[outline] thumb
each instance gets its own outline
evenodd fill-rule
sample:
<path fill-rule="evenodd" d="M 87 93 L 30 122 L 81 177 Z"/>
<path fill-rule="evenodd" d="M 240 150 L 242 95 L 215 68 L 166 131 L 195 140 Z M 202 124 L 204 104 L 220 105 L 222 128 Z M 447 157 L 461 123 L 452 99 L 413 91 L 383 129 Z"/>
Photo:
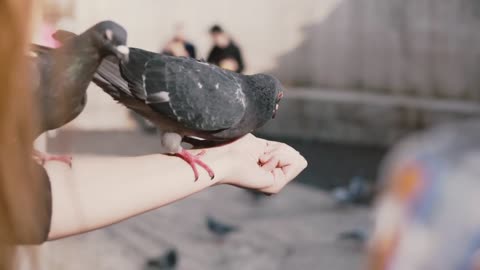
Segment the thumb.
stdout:
<path fill-rule="evenodd" d="M 287 183 L 286 178 L 284 173 L 281 168 L 276 168 L 270 173 L 273 177 L 274 181 L 273 181 L 272 185 L 269 186 L 260 190 L 262 192 L 269 194 L 275 194 L 279 192 Z"/>

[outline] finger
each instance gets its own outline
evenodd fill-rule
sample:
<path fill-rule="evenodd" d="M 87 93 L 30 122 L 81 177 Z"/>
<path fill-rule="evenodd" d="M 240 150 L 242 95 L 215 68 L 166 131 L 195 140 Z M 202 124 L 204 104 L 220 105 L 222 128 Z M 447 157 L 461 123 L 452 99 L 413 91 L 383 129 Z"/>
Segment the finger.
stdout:
<path fill-rule="evenodd" d="M 296 178 L 306 167 L 307 166 L 307 162 L 306 161 L 302 156 L 298 155 L 298 157 L 293 161 L 289 164 L 284 166 L 280 166 L 285 176 L 286 181 L 289 182 Z"/>
<path fill-rule="evenodd" d="M 263 168 L 267 170 L 272 170 L 275 168 L 280 168 L 286 166 L 287 166 L 291 163 L 292 159 L 292 158 L 289 154 L 284 151 L 277 149 L 270 153 L 261 156 L 260 160 Z"/>
<path fill-rule="evenodd" d="M 261 166 L 265 171 L 271 171 L 278 167 L 279 166 L 280 158 L 281 157 L 276 156 L 272 156 L 268 161 Z"/>
<path fill-rule="evenodd" d="M 270 155 L 274 157 L 277 157 L 278 161 L 277 167 L 283 167 L 288 166 L 292 164 L 303 164 L 305 160 L 300 154 L 300 153 L 295 150 L 287 145 L 283 145 L 269 153 L 266 155 Z"/>
<path fill-rule="evenodd" d="M 277 168 L 278 169 L 274 169 L 271 173 L 273 176 L 273 184 L 267 187 L 260 190 L 262 192 L 269 194 L 275 194 L 279 192 L 285 185 L 286 184 L 285 177 L 285 176 L 281 169 Z"/>
<path fill-rule="evenodd" d="M 269 161 L 271 159 L 272 159 L 273 156 L 270 154 L 262 154 L 264 155 L 260 156 L 259 160 L 262 165 L 263 165 Z"/>
<path fill-rule="evenodd" d="M 272 170 L 272 173 L 274 177 L 274 184 L 271 186 L 260 191 L 267 193 L 274 194 L 280 192 L 280 190 L 284 188 L 284 186 L 294 179 L 305 169 L 307 165 L 307 161 L 299 154 L 289 165 L 278 167 Z"/>
<path fill-rule="evenodd" d="M 293 162 L 295 161 L 296 156 L 298 156 L 297 154 L 293 155 L 287 151 L 282 151 L 282 149 L 277 149 L 272 152 L 264 155 L 260 157 L 260 162 L 262 166 L 265 170 L 272 170 L 275 168 L 281 168 L 289 165 Z"/>

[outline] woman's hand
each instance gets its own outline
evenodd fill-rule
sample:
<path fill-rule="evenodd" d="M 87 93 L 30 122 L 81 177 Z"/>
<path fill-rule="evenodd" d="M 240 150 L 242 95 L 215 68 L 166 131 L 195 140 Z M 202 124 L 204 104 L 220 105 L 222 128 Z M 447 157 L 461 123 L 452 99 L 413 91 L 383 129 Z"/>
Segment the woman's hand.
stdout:
<path fill-rule="evenodd" d="M 218 184 L 229 184 L 244 188 L 253 189 L 267 193 L 278 193 L 283 187 L 297 176 L 302 171 L 307 167 L 307 161 L 296 150 L 286 144 L 257 138 L 250 134 L 230 144 L 224 146 L 208 149 L 206 157 L 209 156 L 218 161 L 208 164 L 218 164 L 213 166 L 215 172 L 220 171 Z"/>
<path fill-rule="evenodd" d="M 305 158 L 297 151 L 295 149 L 284 143 L 271 141 L 267 141 L 267 147 L 265 152 L 259 159 L 263 169 L 270 172 L 274 177 L 274 184 L 260 191 L 273 194 L 278 193 L 287 184 L 297 176 L 306 168 L 308 164 Z"/>

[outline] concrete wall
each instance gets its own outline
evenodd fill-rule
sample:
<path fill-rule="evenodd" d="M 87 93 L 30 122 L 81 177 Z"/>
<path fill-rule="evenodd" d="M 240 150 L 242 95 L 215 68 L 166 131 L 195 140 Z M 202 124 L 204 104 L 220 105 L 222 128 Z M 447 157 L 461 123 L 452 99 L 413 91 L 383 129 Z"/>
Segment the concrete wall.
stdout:
<path fill-rule="evenodd" d="M 480 35 L 478 31 L 480 23 L 480 1 L 471 0 L 343 0 L 329 15 L 325 20 L 308 25 L 302 29 L 306 38 L 300 46 L 280 58 L 278 71 L 284 77 L 303 80 L 314 85 L 373 90 L 376 92 L 420 96 L 463 98 L 478 98 L 478 93 L 480 66 Z M 286 63 L 295 63 L 286 69 Z M 300 70 L 304 74 L 303 78 L 298 76 Z"/>
<path fill-rule="evenodd" d="M 331 89 L 318 89 L 296 88 L 282 100 L 278 116 L 259 131 L 263 135 L 282 137 L 288 137 L 357 144 L 378 145 L 389 145 L 395 143 L 410 133 L 427 128 L 452 122 L 464 121 L 468 118 L 480 118 L 480 107 L 477 102 L 454 100 L 435 100 L 430 98 L 408 97 L 363 93 L 359 93 L 356 89 L 339 91 L 335 91 Z"/>

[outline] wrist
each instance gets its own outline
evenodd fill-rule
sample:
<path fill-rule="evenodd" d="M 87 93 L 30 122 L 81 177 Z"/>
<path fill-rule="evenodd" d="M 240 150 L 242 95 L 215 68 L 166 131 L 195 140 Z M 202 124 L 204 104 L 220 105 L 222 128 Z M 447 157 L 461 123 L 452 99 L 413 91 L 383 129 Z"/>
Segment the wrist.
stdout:
<path fill-rule="evenodd" d="M 232 174 L 233 168 L 231 160 L 227 155 L 223 153 L 219 153 L 213 150 L 214 151 L 207 150 L 203 160 L 214 171 L 215 175 L 214 179 L 211 180 L 213 185 L 225 184 L 227 179 L 229 179 L 231 174 Z"/>

